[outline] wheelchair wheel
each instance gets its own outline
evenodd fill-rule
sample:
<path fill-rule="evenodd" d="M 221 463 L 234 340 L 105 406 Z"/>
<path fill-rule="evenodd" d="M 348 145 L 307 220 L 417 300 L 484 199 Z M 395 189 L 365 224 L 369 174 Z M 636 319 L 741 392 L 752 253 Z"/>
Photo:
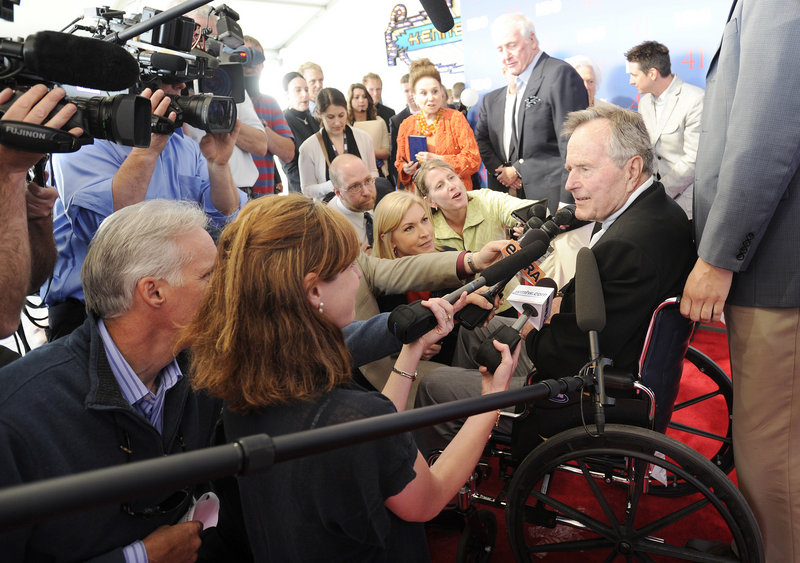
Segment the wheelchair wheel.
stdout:
<path fill-rule="evenodd" d="M 549 553 L 558 561 L 676 561 L 763 561 L 763 547 L 755 518 L 735 485 L 707 459 L 683 444 L 656 432 L 632 426 L 607 425 L 603 436 L 590 437 L 582 426 L 560 433 L 533 450 L 516 470 L 510 487 L 507 510 L 507 531 L 516 560 L 532 562 Z M 655 497 L 647 492 L 653 480 L 676 476 L 695 494 L 681 497 Z M 706 548 L 710 546 L 731 553 L 712 555 Z M 575 559 L 567 558 L 565 552 L 575 552 Z M 732 541 L 738 556 L 729 549 Z"/>
<path fill-rule="evenodd" d="M 734 469 L 734 461 L 732 445 L 732 412 L 733 390 L 730 378 L 717 364 L 706 355 L 690 346 L 686 355 L 686 361 L 690 363 L 708 379 L 700 379 L 697 387 L 689 388 L 684 383 L 674 409 L 668 432 L 670 436 L 686 444 L 706 457 L 727 475 Z M 650 490 L 653 494 L 669 496 L 688 494 L 694 489 L 679 480 L 671 482 L 666 486 L 655 486 Z"/>
<path fill-rule="evenodd" d="M 469 515 L 460 539 L 457 551 L 457 563 L 489 563 L 496 543 L 498 525 L 494 513 L 486 509 L 481 509 Z"/>

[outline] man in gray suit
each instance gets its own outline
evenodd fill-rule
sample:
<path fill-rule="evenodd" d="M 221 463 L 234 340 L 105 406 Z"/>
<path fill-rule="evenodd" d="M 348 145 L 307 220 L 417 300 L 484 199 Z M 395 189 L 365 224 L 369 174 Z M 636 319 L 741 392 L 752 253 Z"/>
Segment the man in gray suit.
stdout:
<path fill-rule="evenodd" d="M 695 320 L 718 321 L 724 311 L 728 328 L 734 396 L 733 413 L 733 441 L 739 486 L 754 511 L 763 534 L 767 561 L 800 561 L 800 349 L 800 280 L 798 258 L 800 199 L 800 98 L 791 94 L 800 83 L 800 43 L 796 38 L 800 23 L 800 3 L 796 0 L 738 0 L 731 11 L 719 50 L 710 63 L 696 168 L 694 216 L 699 257 L 684 290 L 681 311 Z"/>
<path fill-rule="evenodd" d="M 656 178 L 663 184 L 667 194 L 675 200 L 691 220 L 693 185 L 704 93 L 702 89 L 683 82 L 678 75 L 672 74 L 668 47 L 654 41 L 645 41 L 625 53 L 628 62 L 627 71 L 630 75 L 630 83 L 636 87 L 640 94 L 638 110 L 644 119 L 656 154 Z"/>
<path fill-rule="evenodd" d="M 483 161 L 490 174 L 494 173 L 498 183 L 508 189 L 510 194 L 531 199 L 548 199 L 551 210 L 555 209 L 559 201 L 571 203 L 573 198 L 564 188 L 567 176 L 564 166 L 567 141 L 559 135 L 567 113 L 588 107 L 588 95 L 581 78 L 570 65 L 541 51 L 531 21 L 519 12 L 498 17 L 492 25 L 492 35 L 505 71 L 516 87 L 514 95 L 506 96 L 507 88 L 503 87 L 486 95 L 481 110 L 476 136 Z"/>

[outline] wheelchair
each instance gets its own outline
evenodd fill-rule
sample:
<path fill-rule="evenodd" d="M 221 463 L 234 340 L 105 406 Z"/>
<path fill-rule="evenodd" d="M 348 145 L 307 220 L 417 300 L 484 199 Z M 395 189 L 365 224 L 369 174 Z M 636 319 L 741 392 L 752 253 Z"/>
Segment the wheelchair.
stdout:
<path fill-rule="evenodd" d="M 598 354 L 582 375 L 588 383 L 579 397 L 557 415 L 526 405 L 515 413 L 502 413 L 514 418 L 511 436 L 495 433 L 487 446 L 486 455 L 458 497 L 458 508 L 466 518 L 456 561 L 489 561 L 495 545 L 497 523 L 493 511 L 474 508 L 475 501 L 504 508 L 509 541 L 516 561 L 535 561 L 547 554 L 558 554 L 551 560 L 570 561 L 566 553 L 576 551 L 575 561 L 763 561 L 763 547 L 757 523 L 741 493 L 726 475 L 733 467 L 730 427 L 731 384 L 727 376 L 712 360 L 689 345 L 695 324 L 681 316 L 676 298 L 664 302 L 653 312 L 636 375 L 617 372 Z M 726 434 L 719 434 L 673 420 L 673 413 L 700 407 L 715 399 L 726 410 Z M 712 389 L 676 402 L 684 361 L 688 361 L 710 378 Z M 488 457 L 497 457 L 504 488 L 496 498 L 479 492 L 478 487 L 488 474 Z M 663 433 L 669 428 L 708 439 L 709 458 Z M 593 407 L 605 389 L 609 391 L 605 413 L 609 422 L 601 429 L 596 427 Z M 708 521 L 722 522 L 727 532 L 709 528 Z"/>

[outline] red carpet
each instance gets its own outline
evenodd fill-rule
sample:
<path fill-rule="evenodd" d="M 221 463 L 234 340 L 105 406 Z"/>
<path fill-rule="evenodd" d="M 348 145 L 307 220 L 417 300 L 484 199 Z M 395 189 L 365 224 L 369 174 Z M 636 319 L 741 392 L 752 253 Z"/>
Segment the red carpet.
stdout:
<path fill-rule="evenodd" d="M 717 514 L 708 508 L 663 530 L 659 535 L 669 538 L 669 543 L 680 545 L 688 538 L 702 538 L 725 542 L 730 542 L 730 532 Z M 724 435 L 727 429 L 725 398 L 719 395 L 675 412 L 672 422 L 677 422 L 715 434 Z M 434 563 L 455 561 L 461 533 L 458 529 L 428 526 L 428 538 L 431 558 Z M 724 333 L 699 329 L 691 345 L 711 358 L 725 373 L 729 373 L 727 338 Z M 713 393 L 720 387 L 686 361 L 677 404 Z M 664 498 L 646 494 L 640 514 L 645 514 L 648 523 L 660 515 L 688 505 L 695 497 Z M 505 527 L 505 511 L 476 502 L 476 509 L 489 509 L 495 514 L 498 524 L 497 541 L 491 561 L 514 561 Z M 720 442 L 670 429 L 668 435 L 688 445 L 706 457 L 714 455 L 721 447 Z M 588 514 L 600 512 L 596 499 L 586 487 L 578 485 L 568 491 L 569 504 Z M 572 562 L 604 561 L 608 553 L 590 552 L 538 554 L 534 560 Z M 498 462 L 494 458 L 491 462 L 491 474 L 488 480 L 480 485 L 478 491 L 495 496 L 501 489 L 503 484 L 498 476 Z M 585 532 L 561 526 L 557 529 L 561 536 L 558 541 L 580 539 Z M 624 495 L 624 489 L 604 493 L 611 502 L 615 494 Z M 552 534 L 551 530 L 535 528 L 535 533 Z M 543 543 L 552 542 L 554 537 L 542 537 Z M 670 561 L 665 557 L 658 561 Z M 555 485 L 551 492 L 556 493 Z M 735 479 L 735 472 L 730 476 Z"/>

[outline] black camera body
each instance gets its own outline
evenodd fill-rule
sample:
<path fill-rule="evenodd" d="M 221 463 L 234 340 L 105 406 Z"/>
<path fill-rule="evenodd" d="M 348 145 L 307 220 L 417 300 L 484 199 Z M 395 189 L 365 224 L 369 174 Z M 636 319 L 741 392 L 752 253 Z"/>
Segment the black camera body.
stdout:
<path fill-rule="evenodd" d="M 7 103 L 0 105 L 0 117 L 31 86 L 42 83 L 51 88 L 61 83 L 97 88 L 121 90 L 132 85 L 137 79 L 137 65 L 128 52 L 120 47 L 94 39 L 46 31 L 33 34 L 24 40 L 0 39 L 0 88 L 10 87 L 15 92 Z M 45 153 L 74 151 L 98 138 L 131 146 L 148 147 L 150 142 L 149 129 L 151 109 L 149 100 L 132 94 L 121 94 L 116 96 L 74 97 L 63 100 L 50 115 L 56 114 L 66 103 L 73 102 L 77 107 L 77 112 L 60 131 L 41 125 L 4 121 L 0 122 L 0 143 L 22 150 Z M 74 137 L 66 132 L 73 127 L 80 127 L 85 132 L 79 137 Z"/>

